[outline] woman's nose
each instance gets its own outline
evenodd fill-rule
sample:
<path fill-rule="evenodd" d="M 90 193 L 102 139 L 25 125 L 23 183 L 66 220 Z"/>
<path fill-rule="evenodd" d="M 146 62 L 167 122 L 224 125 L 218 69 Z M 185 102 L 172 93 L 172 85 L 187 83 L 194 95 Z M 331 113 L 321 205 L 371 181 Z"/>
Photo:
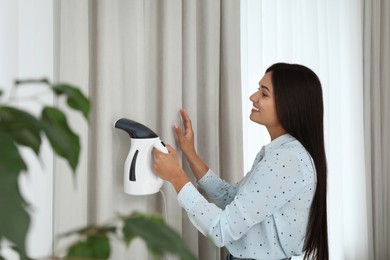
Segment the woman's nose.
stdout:
<path fill-rule="evenodd" d="M 250 101 L 255 102 L 257 101 L 256 94 L 258 93 L 256 92 L 254 93 L 249 97 Z"/>

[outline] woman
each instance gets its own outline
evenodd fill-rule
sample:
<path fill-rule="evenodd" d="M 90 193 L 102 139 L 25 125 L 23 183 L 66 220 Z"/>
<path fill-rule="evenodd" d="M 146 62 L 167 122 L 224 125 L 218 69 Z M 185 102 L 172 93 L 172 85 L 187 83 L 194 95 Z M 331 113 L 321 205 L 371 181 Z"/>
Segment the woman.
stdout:
<path fill-rule="evenodd" d="M 175 130 L 180 147 L 183 152 L 200 187 L 205 190 L 210 202 L 205 199 L 191 183 L 181 167 L 175 150 L 168 145 L 168 155 L 153 149 L 155 159 L 154 170 L 160 177 L 172 183 L 178 194 L 179 204 L 186 210 L 191 221 L 204 235 L 208 237 L 219 247 L 225 246 L 230 252 L 226 259 L 285 259 L 304 253 L 306 258 L 315 259 L 328 259 L 326 192 L 326 181 L 327 171 L 323 132 L 323 105 L 321 84 L 315 73 L 306 67 L 295 64 L 278 63 L 269 67 L 259 83 L 259 88 L 250 98 L 254 105 L 249 118 L 254 122 L 266 126 L 272 141 L 263 147 L 256 157 L 251 170 L 240 182 L 232 186 L 213 173 L 197 154 L 194 147 L 194 135 L 190 119 L 184 110 L 180 110 L 185 130 L 184 134 L 176 125 Z"/>

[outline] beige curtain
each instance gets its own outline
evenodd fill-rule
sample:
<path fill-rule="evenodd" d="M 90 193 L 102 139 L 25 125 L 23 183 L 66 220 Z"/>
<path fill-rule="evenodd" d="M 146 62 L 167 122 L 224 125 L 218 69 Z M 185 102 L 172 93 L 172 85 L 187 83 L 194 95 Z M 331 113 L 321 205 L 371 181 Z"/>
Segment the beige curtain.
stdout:
<path fill-rule="evenodd" d="M 368 182 L 371 183 L 372 193 L 372 206 L 374 259 L 390 259 L 390 193 L 388 192 L 390 184 L 390 163 L 389 159 L 390 149 L 390 104 L 389 106 L 390 95 L 390 2 L 386 0 L 366 0 L 364 3 L 364 98 L 366 143 L 367 177 Z"/>
<path fill-rule="evenodd" d="M 58 34 L 56 65 L 57 79 L 82 85 L 91 98 L 93 109 L 89 129 L 83 122 L 72 121 L 83 137 L 81 164 L 78 169 L 76 183 L 77 189 L 73 188 L 74 180 L 66 173 L 61 161 L 56 162 L 54 221 L 54 234 L 90 223 L 103 223 L 118 213 L 129 213 L 135 211 L 161 213 L 167 222 L 181 234 L 183 239 L 199 259 L 218 259 L 225 256 L 195 229 L 178 205 L 174 189 L 168 183 L 163 186 L 166 202 L 161 193 L 148 196 L 130 196 L 123 193 L 122 170 L 129 149 L 130 141 L 127 135 L 112 126 L 117 118 L 126 117 L 140 122 L 155 130 L 166 143 L 176 146 L 172 125 L 180 122 L 178 110 L 182 107 L 186 109 L 192 119 L 198 152 L 208 165 L 226 179 L 235 182 L 243 176 L 242 151 L 240 56 L 240 25 L 239 21 L 240 1 L 203 0 L 199 1 L 168 0 L 164 1 L 147 0 L 87 1 L 56 1 L 55 9 L 58 16 L 56 27 Z M 110 259 L 148 259 L 148 252 L 141 241 L 134 241 L 129 249 L 116 243 Z M 183 166 L 189 172 L 187 163 L 183 162 Z"/>

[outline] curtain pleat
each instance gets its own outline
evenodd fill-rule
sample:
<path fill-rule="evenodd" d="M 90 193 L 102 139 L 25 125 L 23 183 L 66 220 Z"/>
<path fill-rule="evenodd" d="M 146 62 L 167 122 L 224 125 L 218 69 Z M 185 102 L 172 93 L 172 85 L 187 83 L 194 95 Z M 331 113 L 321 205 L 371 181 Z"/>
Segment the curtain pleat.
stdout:
<path fill-rule="evenodd" d="M 366 1 L 364 3 L 364 88 L 365 98 L 364 102 L 365 116 L 365 131 L 367 170 L 367 182 L 371 184 L 372 213 L 373 233 L 373 244 L 374 252 L 370 259 L 386 259 L 390 258 L 390 250 L 389 246 L 390 238 L 390 193 L 387 191 L 390 184 L 390 164 L 389 160 L 390 148 L 390 108 L 388 100 L 390 99 L 390 53 L 389 49 L 390 43 L 390 2 L 381 0 Z"/>
<path fill-rule="evenodd" d="M 92 112 L 89 130 L 82 129 L 87 144 L 83 148 L 87 149 L 82 159 L 88 167 L 80 169 L 77 174 L 87 176 L 77 184 L 83 195 L 82 202 L 75 202 L 82 212 L 75 214 L 83 220 L 75 221 L 81 226 L 87 223 L 103 223 L 117 214 L 128 214 L 135 211 L 148 212 L 161 214 L 169 225 L 175 229 L 199 259 L 223 259 L 224 255 L 192 225 L 177 203 L 176 193 L 169 183 L 164 184 L 163 191 L 166 199 L 159 193 L 147 196 L 130 196 L 123 193 L 122 174 L 125 160 L 130 147 L 130 141 L 127 134 L 114 128 L 115 119 L 125 117 L 143 123 L 155 131 L 165 142 L 177 147 L 172 125 L 181 122 L 179 108 L 185 108 L 191 117 L 196 137 L 196 146 L 199 154 L 211 168 L 227 179 L 236 180 L 243 176 L 242 163 L 242 137 L 241 122 L 239 2 L 174 0 L 162 1 L 147 0 L 117 1 L 108 2 L 91 0 L 76 13 L 85 13 L 84 19 L 70 13 L 71 7 L 78 5 L 76 0 L 61 4 L 61 26 L 65 26 L 72 18 L 74 23 L 67 31 L 62 27 L 59 37 L 71 37 L 73 31 L 84 30 L 85 34 L 71 40 L 77 46 L 88 47 L 79 57 L 74 57 L 74 47 L 68 42 L 61 41 L 60 49 L 63 53 L 59 62 L 63 64 L 64 60 L 81 59 L 82 63 L 74 67 L 72 61 L 59 68 L 60 75 L 67 75 L 66 79 L 71 82 L 73 69 L 89 81 L 84 82 L 92 102 Z M 153 259 L 142 241 L 136 239 L 129 248 L 114 242 L 110 259 Z M 54 213 L 56 234 L 70 226 L 65 224 L 58 213 L 73 206 L 64 202 L 70 186 L 68 182 L 59 194 L 55 189 L 56 201 L 61 202 Z M 183 160 L 183 168 L 190 173 L 188 164 Z M 60 177 L 56 182 L 59 187 L 62 181 Z"/>
<path fill-rule="evenodd" d="M 76 174 L 73 174 L 66 161 L 61 158 L 55 157 L 53 168 L 53 219 L 52 217 L 53 228 L 52 233 L 55 247 L 53 251 L 57 254 L 65 253 L 57 250 L 64 248 L 64 245 L 70 241 L 63 240 L 57 241 L 58 235 L 62 234 L 88 224 L 88 179 L 89 163 L 87 159 L 88 155 L 89 140 L 88 131 L 89 125 L 78 113 L 68 112 L 67 114 L 69 126 L 80 136 L 81 151 Z M 79 87 L 81 91 L 87 95 L 90 95 L 89 88 L 90 82 L 89 75 L 90 69 L 89 32 L 88 23 L 89 19 L 88 10 L 88 2 L 74 1 L 53 1 L 54 13 L 54 80 L 56 82 L 66 82 Z M 59 102 L 59 106 L 66 111 L 66 106 Z"/>

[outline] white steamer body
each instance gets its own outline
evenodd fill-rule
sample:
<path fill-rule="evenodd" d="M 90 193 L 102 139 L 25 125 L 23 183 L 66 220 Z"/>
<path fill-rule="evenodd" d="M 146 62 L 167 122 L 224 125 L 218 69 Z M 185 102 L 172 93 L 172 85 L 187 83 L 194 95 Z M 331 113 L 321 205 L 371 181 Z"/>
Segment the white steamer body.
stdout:
<path fill-rule="evenodd" d="M 144 125 L 138 122 L 125 118 L 121 118 L 116 121 L 114 125 L 115 127 L 128 133 L 130 137 L 130 149 L 125 163 L 123 175 L 125 193 L 132 195 L 145 195 L 157 193 L 161 188 L 164 181 L 154 174 L 152 167 L 153 165 L 153 158 L 152 149 L 155 148 L 165 153 L 169 153 L 164 144 L 156 133 Z"/>
<path fill-rule="evenodd" d="M 131 138 L 130 150 L 127 157 L 125 164 L 124 171 L 124 190 L 127 194 L 136 195 L 144 195 L 157 193 L 161 188 L 163 184 L 163 180 L 154 174 L 152 167 L 153 163 L 152 156 L 152 150 L 157 144 L 161 144 L 161 141 L 159 137 L 154 138 L 142 138 L 144 139 Z"/>

